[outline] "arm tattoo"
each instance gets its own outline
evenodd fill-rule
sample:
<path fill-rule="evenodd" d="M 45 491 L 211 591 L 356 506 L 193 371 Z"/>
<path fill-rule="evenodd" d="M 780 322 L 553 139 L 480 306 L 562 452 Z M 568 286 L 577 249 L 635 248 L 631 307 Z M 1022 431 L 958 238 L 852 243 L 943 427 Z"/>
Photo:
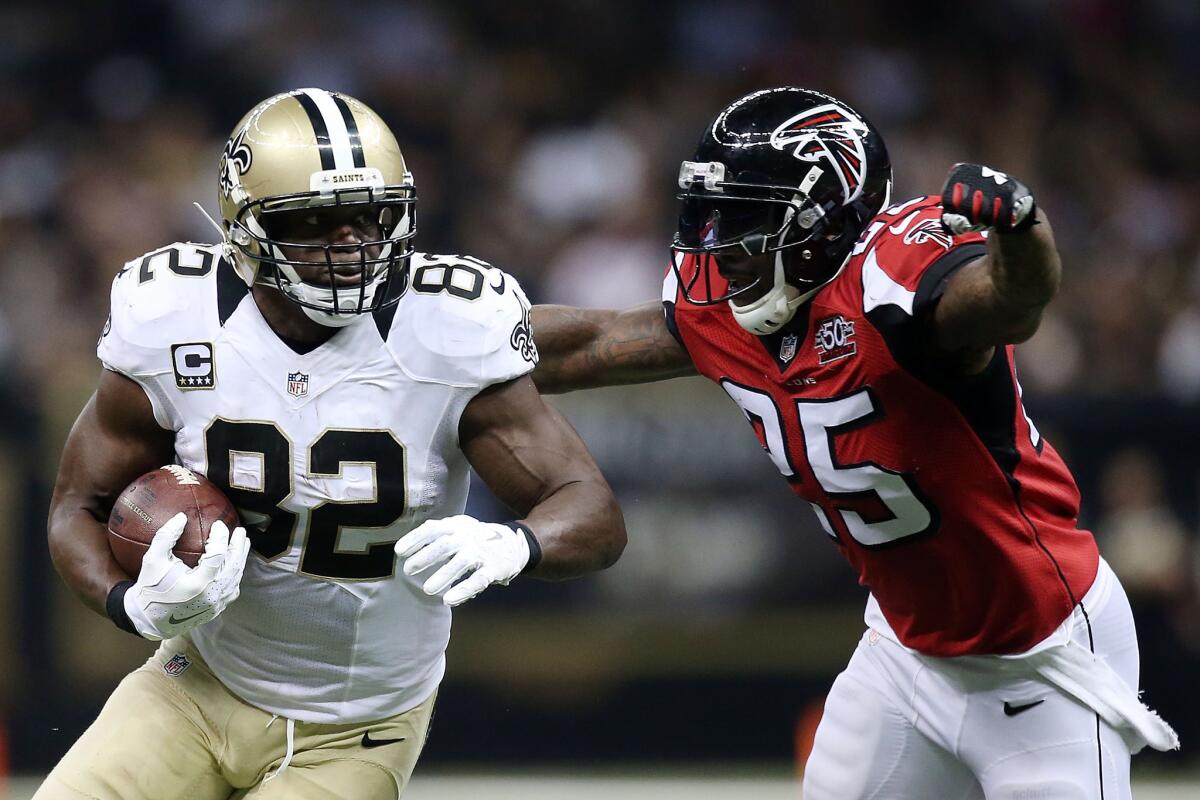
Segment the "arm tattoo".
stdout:
<path fill-rule="evenodd" d="M 537 306 L 534 310 L 535 340 L 542 359 L 533 376 L 542 392 L 557 392 L 611 385 L 647 382 L 694 374 L 694 369 L 684 349 L 669 333 L 657 302 L 620 312 L 592 310 L 553 306 Z"/>

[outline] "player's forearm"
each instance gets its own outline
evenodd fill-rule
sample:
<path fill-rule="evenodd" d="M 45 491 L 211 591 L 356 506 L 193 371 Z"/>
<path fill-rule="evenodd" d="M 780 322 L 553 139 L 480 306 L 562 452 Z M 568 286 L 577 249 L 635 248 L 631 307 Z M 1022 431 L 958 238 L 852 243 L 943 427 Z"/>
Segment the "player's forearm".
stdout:
<path fill-rule="evenodd" d="M 496 497 L 523 519 L 540 546 L 541 558 L 530 573 L 546 579 L 563 579 L 603 568 L 617 560 L 625 545 L 624 521 L 613 494 L 582 440 L 560 412 L 545 404 L 529 378 L 525 377 L 485 389 L 468 404 L 460 420 L 459 438 L 465 456 Z M 412 554 L 398 544 L 401 555 Z"/>
<path fill-rule="evenodd" d="M 106 615 L 105 605 L 109 592 L 116 583 L 130 579 L 117 564 L 113 557 L 107 541 L 106 523 L 98 519 L 96 511 L 87 509 L 81 502 L 73 502 L 70 495 L 60 498 L 57 493 L 52 503 L 48 523 L 48 542 L 51 558 L 57 571 L 71 590 L 91 609 L 102 615 Z"/>
<path fill-rule="evenodd" d="M 592 350 L 605 329 L 617 312 L 612 310 L 586 309 L 554 305 L 537 305 L 531 309 L 532 329 L 540 361 L 531 376 L 542 394 L 565 392 L 575 388 L 586 375 L 587 361 L 586 355 Z"/>
<path fill-rule="evenodd" d="M 988 249 L 991 262 L 991 274 L 998 304 L 1015 314 L 1032 313 L 1036 315 L 1051 301 L 1057 291 L 1061 277 L 1061 263 L 1055 244 L 1051 227 L 1044 213 L 1037 209 L 1037 223 L 1024 232 L 1006 234 L 994 232 L 988 238 Z"/>
<path fill-rule="evenodd" d="M 966 266 L 953 276 L 935 310 L 937 345 L 946 353 L 978 352 L 980 357 L 969 360 L 971 373 L 982 369 L 990 359 L 991 348 L 1027 340 L 1037 331 L 1044 309 L 1056 293 L 1061 269 L 1049 224 L 1038 211 L 1039 223 L 1023 233 L 1003 234 L 993 232 L 988 238 L 988 256 Z"/>
<path fill-rule="evenodd" d="M 627 538 L 622 512 L 606 483 L 583 480 L 564 485 L 537 505 L 522 522 L 531 529 L 541 548 L 541 560 L 528 574 L 547 580 L 563 580 L 609 567 L 617 561 L 624 549 Z"/>
<path fill-rule="evenodd" d="M 565 306 L 539 305 L 532 309 L 532 326 L 539 355 L 539 363 L 533 374 L 534 381 L 541 393 L 556 393 L 605 386 L 648 382 L 695 374 L 686 352 L 667 332 L 660 303 L 648 303 L 622 311 L 577 308 Z"/>

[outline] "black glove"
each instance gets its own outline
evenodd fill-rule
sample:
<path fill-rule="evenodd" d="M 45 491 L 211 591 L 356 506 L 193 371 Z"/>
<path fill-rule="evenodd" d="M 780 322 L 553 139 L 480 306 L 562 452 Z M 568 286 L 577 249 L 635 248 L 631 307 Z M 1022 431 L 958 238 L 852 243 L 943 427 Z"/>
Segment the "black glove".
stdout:
<path fill-rule="evenodd" d="M 942 224 L 953 236 L 990 227 L 1001 233 L 1018 233 L 1028 230 L 1036 221 L 1036 207 L 1032 194 L 1024 184 L 1004 173 L 983 165 L 958 163 L 950 170 L 942 194 Z"/>

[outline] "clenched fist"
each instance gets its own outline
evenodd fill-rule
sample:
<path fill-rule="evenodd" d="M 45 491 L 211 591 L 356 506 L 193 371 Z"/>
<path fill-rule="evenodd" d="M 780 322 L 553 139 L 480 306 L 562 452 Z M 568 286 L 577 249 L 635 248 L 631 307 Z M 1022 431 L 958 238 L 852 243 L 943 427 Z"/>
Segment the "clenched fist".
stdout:
<path fill-rule="evenodd" d="M 1025 231 L 1035 223 L 1036 207 L 1032 194 L 1024 184 L 1003 172 L 978 164 L 958 163 L 950 170 L 942 194 L 943 213 L 941 222 L 950 233 L 956 235 L 984 229 L 993 229 L 1001 233 L 1017 233 Z"/>

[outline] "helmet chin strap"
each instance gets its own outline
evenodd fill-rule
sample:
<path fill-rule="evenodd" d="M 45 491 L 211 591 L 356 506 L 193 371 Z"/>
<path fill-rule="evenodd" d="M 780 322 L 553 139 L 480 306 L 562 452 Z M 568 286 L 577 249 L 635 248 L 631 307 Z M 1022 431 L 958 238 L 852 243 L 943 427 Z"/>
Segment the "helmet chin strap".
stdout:
<path fill-rule="evenodd" d="M 787 283 L 784 274 L 783 257 L 785 250 L 780 249 L 775 253 L 773 285 L 762 297 L 745 305 L 738 305 L 734 299 L 729 302 L 735 321 L 748 332 L 760 336 L 768 335 L 778 331 L 792 319 L 799 308 L 839 275 L 850 259 L 849 253 L 836 272 L 828 280 L 803 293 L 797 288 Z"/>
<path fill-rule="evenodd" d="M 345 327 L 369 315 L 349 313 L 336 314 L 319 310 L 305 306 L 299 306 L 306 316 L 313 321 L 323 326 L 337 328 Z"/>
<path fill-rule="evenodd" d="M 358 292 L 347 287 L 346 299 L 338 304 L 342 309 L 339 314 L 334 311 L 336 294 L 332 288 L 314 286 L 305 283 L 294 267 L 286 261 L 285 255 L 279 247 L 272 243 L 267 243 L 268 252 L 277 260 L 275 268 L 286 281 L 290 289 L 282 290 L 285 295 L 305 301 L 297 304 L 305 315 L 311 320 L 326 327 L 339 328 L 345 327 L 369 314 L 356 312 Z M 363 303 L 369 306 L 384 277 L 382 272 L 372 279 L 363 296 Z M 266 280 L 266 285 L 276 288 L 280 288 L 274 281 Z"/>
<path fill-rule="evenodd" d="M 761 336 L 776 332 L 791 320 L 802 303 L 814 294 L 816 290 L 803 294 L 795 287 L 787 283 L 784 276 L 783 257 L 783 249 L 775 252 L 773 285 L 765 294 L 748 304 L 740 305 L 731 299 L 729 304 L 734 317 L 738 324 L 750 333 Z"/>
<path fill-rule="evenodd" d="M 739 305 L 731 300 L 730 305 L 734 318 L 742 328 L 758 336 L 768 335 L 777 331 L 792 319 L 801 304 L 811 296 L 812 292 L 801 295 L 800 291 L 786 282 L 783 261 L 783 249 L 775 250 L 773 285 L 763 296 L 745 305 Z M 781 242 L 795 215 L 794 207 L 788 206 L 779 238 Z M 762 252 L 767 252 L 768 238 L 760 236 L 758 243 Z M 752 254 L 752 249 L 744 242 L 743 246 Z M 799 202 L 799 194 L 793 199 Z"/>
<path fill-rule="evenodd" d="M 341 308 L 340 314 L 334 311 L 336 294 L 331 288 L 313 286 L 305 283 L 293 267 L 286 263 L 278 263 L 275 268 L 281 272 L 290 285 L 290 290 L 309 304 L 298 304 L 305 315 L 313 321 L 324 326 L 338 328 L 347 326 L 368 315 L 357 311 L 359 294 L 356 288 L 347 287 L 343 293 L 345 297 L 336 304 Z M 363 303 L 368 306 L 373 300 L 375 292 L 379 290 L 383 273 L 372 279 L 363 296 Z M 271 249 L 282 255 L 273 245 Z M 322 308 L 311 307 L 316 305 Z"/>

